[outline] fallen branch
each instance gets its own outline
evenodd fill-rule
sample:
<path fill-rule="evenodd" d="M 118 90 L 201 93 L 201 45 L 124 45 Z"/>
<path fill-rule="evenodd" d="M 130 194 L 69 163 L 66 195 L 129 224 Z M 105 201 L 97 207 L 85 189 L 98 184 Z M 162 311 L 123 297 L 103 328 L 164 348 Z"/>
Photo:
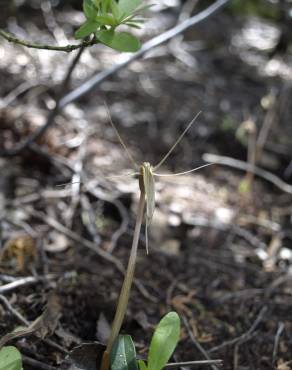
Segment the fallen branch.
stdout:
<path fill-rule="evenodd" d="M 214 154 L 205 153 L 202 157 L 204 161 L 222 165 L 239 169 L 240 170 L 247 171 L 251 172 L 269 182 L 273 184 L 274 186 L 287 193 L 292 194 L 292 185 L 286 183 L 280 179 L 280 178 L 273 174 L 256 166 L 250 164 L 243 161 L 228 157 Z"/>
<path fill-rule="evenodd" d="M 217 366 L 217 363 L 212 362 L 212 361 L 209 355 L 196 338 L 193 333 L 185 316 L 182 317 L 183 321 L 183 322 L 187 330 L 189 336 L 191 340 L 194 344 L 199 352 L 203 355 L 208 362 L 210 366 L 213 370 L 219 370 Z"/>

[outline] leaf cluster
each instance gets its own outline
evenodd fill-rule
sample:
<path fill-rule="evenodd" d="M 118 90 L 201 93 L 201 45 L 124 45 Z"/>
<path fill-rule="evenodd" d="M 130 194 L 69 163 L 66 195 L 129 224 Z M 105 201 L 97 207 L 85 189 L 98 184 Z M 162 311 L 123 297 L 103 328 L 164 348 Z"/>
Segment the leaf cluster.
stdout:
<path fill-rule="evenodd" d="M 139 50 L 141 46 L 139 41 L 135 36 L 128 32 L 120 32 L 116 30 L 118 26 L 125 25 L 134 28 L 139 28 L 144 19 L 140 16 L 141 12 L 150 6 L 142 6 L 142 0 L 119 0 L 118 2 L 115 0 L 83 0 L 83 10 L 86 20 L 80 28 L 76 31 L 75 36 L 78 40 L 90 36 L 92 33 L 98 41 L 116 50 L 126 52 L 134 52 Z"/>
<path fill-rule="evenodd" d="M 143 360 L 138 360 L 137 362 L 135 348 L 132 339 L 129 335 L 119 335 L 115 343 L 111 352 L 111 370 L 161 370 L 166 365 L 172 354 L 179 340 L 180 332 L 180 320 L 178 314 L 175 312 L 170 312 L 162 318 L 155 330 L 151 340 L 147 362 Z"/>

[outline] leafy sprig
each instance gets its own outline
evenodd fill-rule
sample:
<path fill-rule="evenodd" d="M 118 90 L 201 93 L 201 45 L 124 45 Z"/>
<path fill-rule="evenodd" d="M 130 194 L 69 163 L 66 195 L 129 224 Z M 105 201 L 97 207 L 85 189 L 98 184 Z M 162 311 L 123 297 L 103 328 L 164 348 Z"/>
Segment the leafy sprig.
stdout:
<path fill-rule="evenodd" d="M 118 51 L 130 52 L 134 52 L 139 50 L 141 46 L 140 41 L 132 34 L 128 32 L 121 32 L 116 30 L 119 26 L 124 25 L 133 28 L 139 28 L 145 19 L 141 17 L 141 12 L 150 7 L 149 5 L 143 6 L 142 4 L 142 0 L 119 0 L 118 2 L 115 0 L 83 0 L 83 10 L 86 20 L 78 30 L 76 31 L 75 36 L 78 40 L 90 36 L 92 33 L 98 41 Z"/>
<path fill-rule="evenodd" d="M 180 320 L 178 314 L 175 312 L 170 312 L 161 319 L 153 334 L 149 349 L 149 352 L 147 362 L 143 360 L 137 360 L 134 343 L 129 335 L 119 335 L 115 342 L 115 343 L 111 352 L 111 370 L 162 370 L 167 363 L 179 341 L 180 331 Z"/>

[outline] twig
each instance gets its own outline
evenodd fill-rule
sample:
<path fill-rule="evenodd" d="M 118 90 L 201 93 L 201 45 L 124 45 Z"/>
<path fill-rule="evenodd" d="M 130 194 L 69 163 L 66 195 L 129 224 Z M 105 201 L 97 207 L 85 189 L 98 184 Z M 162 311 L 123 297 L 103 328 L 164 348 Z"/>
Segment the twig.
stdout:
<path fill-rule="evenodd" d="M 52 279 L 54 277 L 51 275 L 47 275 L 49 276 L 41 277 L 31 277 L 33 276 L 28 277 L 24 277 L 12 282 L 5 285 L 0 286 L 0 294 L 6 293 L 7 292 L 24 286 L 29 285 L 35 284 L 40 282 Z"/>
<path fill-rule="evenodd" d="M 22 355 L 23 363 L 31 366 L 39 370 L 57 370 L 57 368 L 46 364 L 43 362 L 41 362 L 25 355 Z"/>
<path fill-rule="evenodd" d="M 169 369 L 178 367 L 182 367 L 187 366 L 189 367 L 201 365 L 222 365 L 223 361 L 219 359 L 214 359 L 216 360 L 206 360 L 190 361 L 173 363 L 169 363 L 164 366 L 165 369 Z"/>
<path fill-rule="evenodd" d="M 287 282 L 292 281 L 292 275 L 289 273 L 285 273 L 285 275 L 281 276 L 280 276 L 277 278 L 266 288 L 265 293 L 266 297 L 268 297 L 281 285 L 286 283 Z"/>
<path fill-rule="evenodd" d="M 38 129 L 31 135 L 26 139 L 15 146 L 14 148 L 6 150 L 0 150 L 0 156 L 8 157 L 17 155 L 18 154 L 28 147 L 44 134 L 49 127 L 53 124 L 55 119 L 58 114 L 61 107 L 60 105 L 61 99 L 65 92 L 68 87 L 72 74 L 76 67 L 79 61 L 84 50 L 83 46 L 78 52 L 70 65 L 62 83 L 58 92 L 54 109 L 49 113 L 46 123 Z"/>
<path fill-rule="evenodd" d="M 85 132 L 84 136 L 82 133 L 82 139 L 81 144 L 79 148 L 76 160 L 75 159 L 73 167 L 74 171 L 72 176 L 71 193 L 71 203 L 64 215 L 65 223 L 67 227 L 71 228 L 73 224 L 74 215 L 81 201 L 81 182 L 82 182 L 81 178 L 82 176 L 84 159 L 86 154 L 86 150 L 87 136 Z"/>
<path fill-rule="evenodd" d="M 256 152 L 256 161 L 258 161 L 261 157 L 263 150 L 268 138 L 270 132 L 276 120 L 277 113 L 276 108 L 276 99 L 277 95 L 276 91 L 272 90 L 269 95 L 269 98 L 271 102 L 270 105 L 266 114 L 257 139 L 255 148 Z"/>
<path fill-rule="evenodd" d="M 115 266 L 120 272 L 124 273 L 124 269 L 122 263 L 116 258 L 100 248 L 99 248 L 92 242 L 80 236 L 72 230 L 69 229 L 60 223 L 56 220 L 48 216 L 41 212 L 38 212 L 34 210 L 27 210 L 30 215 L 39 219 L 54 229 L 58 231 L 66 236 L 70 239 L 79 244 L 82 245 L 98 254 L 101 258 L 115 265 Z"/>
<path fill-rule="evenodd" d="M 85 194 L 82 194 L 80 200 L 80 204 L 82 208 L 82 214 L 86 215 L 86 220 L 83 220 L 83 224 L 91 235 L 96 246 L 99 247 L 101 242 L 101 238 L 98 232 L 95 220 L 95 215 L 90 202 L 88 198 Z M 82 219 L 83 219 L 83 215 L 81 215 Z"/>
<path fill-rule="evenodd" d="M 285 326 L 283 322 L 280 322 L 278 326 L 278 328 L 275 337 L 273 352 L 272 363 L 273 368 L 276 364 L 277 357 L 279 345 L 280 339 L 280 337 L 283 332 L 285 328 Z"/>
<path fill-rule="evenodd" d="M 98 43 L 98 42 L 99 41 L 94 38 L 90 40 L 86 40 L 81 43 L 77 44 L 70 44 L 63 46 L 57 46 L 37 43 L 21 39 L 14 35 L 2 29 L 0 29 L 0 36 L 1 36 L 9 42 L 20 45 L 26 47 L 36 49 L 47 50 L 56 51 L 71 52 L 77 49 L 88 47 L 89 47 Z"/>
<path fill-rule="evenodd" d="M 260 311 L 257 317 L 247 332 L 244 333 L 238 337 L 224 342 L 221 344 L 208 350 L 209 354 L 210 353 L 220 350 L 225 347 L 240 343 L 240 344 L 250 339 L 254 333 L 254 332 L 258 326 L 261 322 L 264 316 L 267 311 L 267 306 L 264 306 Z"/>
<path fill-rule="evenodd" d="M 120 227 L 114 232 L 111 238 L 111 244 L 109 250 L 111 253 L 114 250 L 120 237 L 128 230 L 129 224 L 129 219 L 125 206 L 119 200 L 115 200 L 115 205 L 117 208 L 120 214 L 122 220 L 121 221 Z"/>
<path fill-rule="evenodd" d="M 274 186 L 287 193 L 292 194 L 292 185 L 288 184 L 283 181 L 278 177 L 271 173 L 256 166 L 253 166 L 243 161 L 228 157 L 224 156 L 207 153 L 203 154 L 203 160 L 217 164 L 239 169 L 240 170 L 253 172 L 256 175 L 273 184 Z"/>
<path fill-rule="evenodd" d="M 67 236 L 67 237 L 80 245 L 82 245 L 98 254 L 101 258 L 113 264 L 120 273 L 125 274 L 125 270 L 122 263 L 118 259 L 102 249 L 97 247 L 95 243 L 81 237 L 73 231 L 67 228 L 63 225 L 54 219 L 49 217 L 44 214 L 40 212 L 35 211 L 30 211 L 26 210 L 30 215 L 39 219 L 61 233 Z M 141 283 L 137 280 L 135 280 L 134 283 L 137 288 L 143 296 L 152 302 L 158 303 L 154 297 L 150 295 Z"/>
<path fill-rule="evenodd" d="M 189 326 L 187 319 L 185 316 L 182 316 L 183 322 L 188 332 L 189 336 L 191 340 L 195 345 L 196 347 L 202 354 L 206 359 L 208 361 L 212 360 L 208 354 L 195 337 L 192 331 Z M 209 363 L 210 367 L 214 370 L 219 370 L 216 364 Z"/>
<path fill-rule="evenodd" d="M 29 320 L 28 322 L 22 315 L 18 313 L 18 311 L 14 309 L 6 297 L 2 295 L 0 295 L 0 300 L 6 307 L 17 319 L 20 323 L 26 326 L 30 325 L 29 324 Z"/>
<path fill-rule="evenodd" d="M 15 310 L 7 299 L 2 295 L 0 295 L 0 299 L 1 301 L 6 307 L 17 319 L 20 323 L 26 326 L 30 326 L 30 322 L 25 319 L 19 312 Z M 67 354 L 68 352 L 61 346 L 53 341 L 49 339 L 41 339 L 43 342 L 52 347 L 58 350 L 62 353 Z"/>
<path fill-rule="evenodd" d="M 11 91 L 4 97 L 0 100 L 0 108 L 3 109 L 3 108 L 8 106 L 9 105 L 20 95 L 31 88 L 36 86 L 36 84 L 33 84 L 30 80 L 29 82 L 25 81 L 19 85 L 14 89 Z"/>
<path fill-rule="evenodd" d="M 266 250 L 268 246 L 262 241 L 247 230 L 237 225 L 233 225 L 225 223 L 215 220 L 210 220 L 203 216 L 199 216 L 193 215 L 195 216 L 188 216 L 188 218 L 184 220 L 187 224 L 196 226 L 209 228 L 213 228 L 220 231 L 227 232 L 231 232 L 237 236 L 247 241 L 252 246 L 256 248 L 260 248 Z"/>
<path fill-rule="evenodd" d="M 191 14 L 196 6 L 197 6 L 198 2 L 198 0 L 188 0 L 182 5 L 181 9 L 180 14 L 178 18 L 178 24 L 186 19 L 190 18 Z"/>
<path fill-rule="evenodd" d="M 44 20 L 48 29 L 50 32 L 54 37 L 58 44 L 60 45 L 61 42 L 67 42 L 68 44 L 68 40 L 63 29 L 59 26 L 56 20 L 56 18 L 53 11 L 53 7 L 51 1 L 49 0 L 44 0 L 42 3 L 41 9 L 43 14 Z"/>
<path fill-rule="evenodd" d="M 98 73 L 80 86 L 68 94 L 61 100 L 60 105 L 61 108 L 77 100 L 89 92 L 94 88 L 101 84 L 104 80 L 113 75 L 134 61 L 142 57 L 146 53 L 156 47 L 168 41 L 174 37 L 182 33 L 191 27 L 198 24 L 213 15 L 229 2 L 231 0 L 218 0 L 201 12 L 170 29 L 160 35 L 153 38 L 144 44 L 138 52 L 131 55 L 124 61 L 104 71 Z"/>

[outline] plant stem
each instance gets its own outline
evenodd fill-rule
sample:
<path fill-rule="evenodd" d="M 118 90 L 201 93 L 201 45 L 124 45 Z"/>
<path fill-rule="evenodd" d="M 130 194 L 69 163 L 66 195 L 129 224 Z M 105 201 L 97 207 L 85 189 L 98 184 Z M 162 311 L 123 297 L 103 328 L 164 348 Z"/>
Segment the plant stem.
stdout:
<path fill-rule="evenodd" d="M 37 49 L 51 50 L 67 52 L 71 52 L 74 50 L 82 48 L 91 46 L 97 44 L 98 42 L 95 38 L 90 40 L 85 40 L 78 44 L 71 44 L 63 46 L 58 46 L 42 44 L 37 43 L 21 39 L 14 35 L 1 29 L 0 30 L 0 36 L 4 38 L 9 42 L 20 45 L 25 47 Z"/>
<path fill-rule="evenodd" d="M 108 370 L 109 368 L 110 354 L 114 343 L 120 331 L 126 312 L 128 304 L 130 292 L 133 281 L 136 262 L 138 245 L 141 227 L 143 221 L 145 201 L 145 194 L 144 190 L 142 186 L 140 186 L 140 196 L 135 227 L 131 250 L 127 268 L 120 294 L 115 315 L 111 330 L 110 336 L 106 346 L 106 350 L 104 351 L 101 366 L 101 370 Z"/>

